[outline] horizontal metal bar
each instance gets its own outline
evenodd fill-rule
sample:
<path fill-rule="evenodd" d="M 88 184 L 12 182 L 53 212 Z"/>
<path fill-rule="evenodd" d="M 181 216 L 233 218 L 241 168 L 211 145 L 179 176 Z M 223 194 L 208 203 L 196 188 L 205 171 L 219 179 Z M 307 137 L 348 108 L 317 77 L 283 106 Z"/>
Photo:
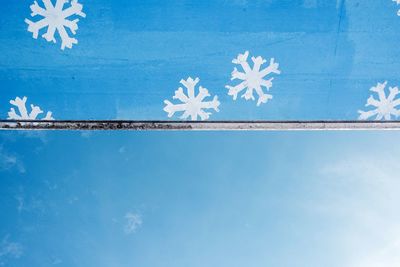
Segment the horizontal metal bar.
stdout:
<path fill-rule="evenodd" d="M 182 131 L 186 130 L 209 131 L 214 131 L 221 130 L 226 131 L 245 130 L 256 131 L 254 130 L 269 131 L 307 130 L 400 130 L 400 121 L 386 121 L 382 122 L 372 121 L 211 121 L 203 122 L 181 121 L 119 121 L 115 120 L 109 121 L 20 121 L 0 120 L 0 129 L 5 130 L 132 130 L 136 131 L 145 130 L 175 130 Z"/>

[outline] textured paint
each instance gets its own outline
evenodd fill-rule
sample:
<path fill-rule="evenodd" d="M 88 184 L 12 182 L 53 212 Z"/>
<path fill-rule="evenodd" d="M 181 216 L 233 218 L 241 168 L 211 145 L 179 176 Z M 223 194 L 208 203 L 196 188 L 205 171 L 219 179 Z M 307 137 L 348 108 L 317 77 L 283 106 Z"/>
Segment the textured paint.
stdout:
<path fill-rule="evenodd" d="M 210 121 L 206 122 L 168 121 L 124 121 L 120 120 L 102 121 L 30 121 L 12 121 L 6 120 L 0 122 L 0 130 L 70 130 L 101 131 L 107 130 L 122 131 L 289 131 L 296 130 L 309 131 L 356 130 L 400 130 L 400 121 L 330 121 L 329 122 L 323 121 Z"/>
<path fill-rule="evenodd" d="M 167 114 L 163 110 L 163 101 L 170 98 L 177 82 L 183 77 L 200 77 L 202 82 L 221 101 L 220 112 L 212 115 L 211 120 L 313 120 L 326 119 L 353 120 L 358 118 L 358 111 L 365 103 L 372 85 L 385 81 L 392 85 L 400 84 L 398 73 L 400 66 L 399 28 L 400 22 L 395 1 L 276 0 L 260 1 L 232 0 L 198 1 L 116 0 L 79 1 L 87 17 L 79 21 L 79 29 L 74 37 L 80 42 L 70 49 L 60 50 L 61 40 L 56 33 L 57 45 L 47 42 L 44 38 L 33 39 L 24 20 L 30 16 L 32 1 L 7 1 L 0 7 L 5 10 L 0 18 L 0 116 L 5 119 L 9 108 L 8 101 L 18 96 L 27 96 L 38 104 L 51 110 L 57 119 L 167 119 Z M 233 101 L 225 86 L 231 85 L 232 59 L 245 51 L 267 59 L 274 58 L 282 68 L 282 74 L 275 78 L 272 91 L 273 100 L 256 107 L 252 101 Z M 71 21 L 81 18 L 77 15 L 70 17 Z"/>

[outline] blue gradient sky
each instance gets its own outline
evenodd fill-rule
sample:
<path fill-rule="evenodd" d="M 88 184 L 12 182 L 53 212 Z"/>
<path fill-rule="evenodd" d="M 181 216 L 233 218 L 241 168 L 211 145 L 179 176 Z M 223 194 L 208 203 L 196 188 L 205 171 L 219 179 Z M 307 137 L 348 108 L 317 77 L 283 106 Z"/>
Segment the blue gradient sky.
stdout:
<path fill-rule="evenodd" d="M 102 132 L 92 133 L 66 132 L 29 133 L 1 132 L 0 137 L 0 209 L 2 213 L 0 224 L 0 262 L 5 266 L 128 267 L 132 266 L 157 267 L 216 266 L 220 267 L 245 266 L 255 267 L 274 266 L 302 267 L 337 266 L 355 267 L 368 266 L 392 267 L 399 262 L 400 220 L 398 211 L 400 180 L 398 132 L 310 132 L 242 133 L 224 132 L 206 133 L 162 132 Z"/>

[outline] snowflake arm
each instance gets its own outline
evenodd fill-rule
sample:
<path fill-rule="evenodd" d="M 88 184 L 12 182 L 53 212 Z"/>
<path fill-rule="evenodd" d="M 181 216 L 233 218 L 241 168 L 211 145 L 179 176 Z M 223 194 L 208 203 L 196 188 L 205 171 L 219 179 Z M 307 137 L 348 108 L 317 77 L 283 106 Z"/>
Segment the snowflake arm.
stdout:
<path fill-rule="evenodd" d="M 83 5 L 79 3 L 78 4 L 78 0 L 72 0 L 71 5 L 72 6 L 62 11 L 63 15 L 65 18 L 69 17 L 73 15 L 77 15 L 82 17 L 85 18 L 86 16 L 86 14 L 82 12 L 83 8 Z M 63 6 L 62 6 L 58 9 L 62 10 Z M 65 0 L 63 1 L 67 2 L 69 1 Z M 77 21 L 79 21 L 78 19 Z"/>
<path fill-rule="evenodd" d="M 206 109 L 213 109 L 218 112 L 220 103 L 217 96 L 214 97 L 212 101 L 203 101 L 210 95 L 207 89 L 201 86 L 199 88 L 199 92 L 197 96 L 195 94 L 195 88 L 199 81 L 199 77 L 193 80 L 190 76 L 187 80 L 181 80 L 180 82 L 187 90 L 187 94 L 186 96 L 181 86 L 175 92 L 173 99 L 176 99 L 183 103 L 179 104 L 174 104 L 166 99 L 164 102 L 165 104 L 164 111 L 168 113 L 168 117 L 172 117 L 177 112 L 184 112 L 180 118 L 185 120 L 189 118 L 196 121 L 199 116 L 201 120 L 208 120 L 211 114 L 212 113 L 204 111 Z"/>
<path fill-rule="evenodd" d="M 273 73 L 276 74 L 281 74 L 281 71 L 279 69 L 279 64 L 277 63 L 275 63 L 275 59 L 273 58 L 271 58 L 270 61 L 270 65 L 268 67 L 261 71 L 261 75 L 264 77 L 268 75 Z M 266 62 L 265 60 L 264 63 Z"/>
<path fill-rule="evenodd" d="M 234 86 L 227 85 L 226 87 L 229 91 L 228 90 L 228 95 L 233 96 L 233 99 L 236 100 L 239 93 L 245 90 L 241 97 L 247 100 L 255 100 L 254 91 L 257 93 L 258 97 L 257 106 L 259 106 L 263 103 L 267 103 L 271 98 L 272 100 L 272 95 L 265 93 L 262 88 L 265 87 L 269 91 L 272 86 L 273 78 L 265 79 L 266 76 L 272 74 L 280 74 L 279 65 L 278 63 L 275 63 L 274 58 L 271 59 L 269 66 L 264 69 L 261 69 L 262 65 L 268 62 L 260 56 L 251 58 L 253 65 L 253 69 L 248 62 L 249 51 L 247 51 L 243 54 L 239 54 L 237 58 L 231 62 L 242 67 L 243 72 L 239 71 L 236 66 L 231 75 L 231 80 L 241 80 L 242 82 Z"/>
<path fill-rule="evenodd" d="M 400 5 L 400 0 L 393 0 L 393 2 L 394 2 L 398 5 Z M 397 15 L 400 16 L 400 10 L 398 10 Z"/>
<path fill-rule="evenodd" d="M 61 49 L 63 50 L 66 48 L 64 47 L 71 48 L 74 44 L 78 44 L 78 40 L 75 38 L 69 37 L 69 36 L 64 27 L 63 27 L 59 29 L 58 30 L 61 37 L 62 41 Z"/>
<path fill-rule="evenodd" d="M 31 109 L 31 111 L 29 114 L 26 105 L 27 97 L 23 97 L 22 99 L 18 97 L 15 98 L 17 99 L 9 101 L 11 102 L 9 103 L 14 106 L 18 109 L 19 115 L 17 113 L 15 109 L 16 108 L 10 108 L 10 110 L 8 113 L 8 119 L 11 120 L 36 120 L 39 115 L 43 113 L 43 112 L 39 107 L 32 104 L 30 105 Z M 46 116 L 41 120 L 55 120 L 52 116 L 52 112 L 47 112 Z"/>
<path fill-rule="evenodd" d="M 52 112 L 50 111 L 49 112 L 48 111 L 46 115 L 42 120 L 48 121 L 53 120 L 55 119 L 52 117 Z"/>
<path fill-rule="evenodd" d="M 39 31 L 47 27 L 47 32 L 41 36 L 49 42 L 56 43 L 55 34 L 57 31 L 62 41 L 61 49 L 72 48 L 73 45 L 78 43 L 77 39 L 70 37 L 66 29 L 67 27 L 74 36 L 78 27 L 79 19 L 69 20 L 68 18 L 73 15 L 82 17 L 86 17 L 86 14 L 82 12 L 83 6 L 76 0 L 57 0 L 55 6 L 54 6 L 50 0 L 42 0 L 44 8 L 39 5 L 36 0 L 30 7 L 32 17 L 39 16 L 44 17 L 40 21 L 34 22 L 26 18 L 25 21 L 28 25 L 28 31 L 32 33 L 34 39 L 38 39 Z M 65 3 L 70 3 L 70 7 L 64 9 Z"/>
<path fill-rule="evenodd" d="M 14 119 L 16 120 L 20 119 L 29 118 L 29 116 L 26 108 L 26 104 L 27 98 L 25 97 L 22 99 L 18 97 L 14 100 L 10 100 L 10 104 L 11 104 L 17 107 L 19 111 L 20 115 L 17 115 L 14 108 L 11 108 L 9 114 L 8 112 L 9 118 L 10 119 Z"/>
<path fill-rule="evenodd" d="M 389 87 L 389 96 L 386 96 L 385 89 L 387 85 L 387 81 L 383 83 L 378 83 L 377 86 L 371 88 L 370 91 L 378 94 L 378 99 L 375 99 L 372 95 L 368 98 L 367 102 L 366 107 L 374 107 L 374 109 L 367 111 L 359 111 L 360 116 L 359 117 L 360 120 L 367 120 L 371 118 L 375 117 L 375 120 L 391 120 L 393 116 L 397 118 L 400 114 L 400 110 L 397 109 L 398 106 L 400 106 L 400 98 L 395 99 L 400 93 L 399 89 L 396 87 Z"/>
<path fill-rule="evenodd" d="M 247 61 L 248 60 L 249 52 L 250 51 L 247 51 L 243 54 L 239 54 L 237 58 L 232 60 L 232 63 L 239 65 L 241 65 L 244 71 L 247 73 L 251 71 L 251 68 Z"/>

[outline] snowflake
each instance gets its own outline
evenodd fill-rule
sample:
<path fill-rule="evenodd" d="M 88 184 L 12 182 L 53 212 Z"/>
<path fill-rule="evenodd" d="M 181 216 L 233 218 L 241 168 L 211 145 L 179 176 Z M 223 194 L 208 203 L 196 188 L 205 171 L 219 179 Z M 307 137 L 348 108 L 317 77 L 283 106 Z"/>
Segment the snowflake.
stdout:
<path fill-rule="evenodd" d="M 366 107 L 371 106 L 375 107 L 375 109 L 368 111 L 359 111 L 360 114 L 359 119 L 362 120 L 367 120 L 372 117 L 376 116 L 375 120 L 380 120 L 384 119 L 387 120 L 391 120 L 392 116 L 397 117 L 400 115 L 400 110 L 395 108 L 400 105 L 400 98 L 395 98 L 400 92 L 397 87 L 390 87 L 389 90 L 390 92 L 388 96 L 386 96 L 385 89 L 387 82 L 382 83 L 378 83 L 376 87 L 372 87 L 370 90 L 378 94 L 380 100 L 376 100 L 371 94 L 367 102 Z"/>
<path fill-rule="evenodd" d="M 259 106 L 263 103 L 265 103 L 270 99 L 272 99 L 272 95 L 263 93 L 262 86 L 266 87 L 268 91 L 272 86 L 273 77 L 268 80 L 265 80 L 264 77 L 272 73 L 278 74 L 282 73 L 278 70 L 279 64 L 274 62 L 274 58 L 270 59 L 270 64 L 267 68 L 260 70 L 261 66 L 267 61 L 260 57 L 253 57 L 251 58 L 254 64 L 252 69 L 247 61 L 249 54 L 248 50 L 243 54 L 239 54 L 237 58 L 232 61 L 232 63 L 242 66 L 244 72 L 240 72 L 235 66 L 231 80 L 238 79 L 244 81 L 241 83 L 233 87 L 231 86 L 225 86 L 229 90 L 228 94 L 232 96 L 235 101 L 238 95 L 242 90 L 246 89 L 246 92 L 241 96 L 247 100 L 255 100 L 253 93 L 254 89 L 259 96 L 257 106 Z"/>
<path fill-rule="evenodd" d="M 198 115 L 202 120 L 207 120 L 211 114 L 211 113 L 206 112 L 202 109 L 213 109 L 218 112 L 220 103 L 216 95 L 212 101 L 204 102 L 202 101 L 210 95 L 207 89 L 200 86 L 199 89 L 199 94 L 195 97 L 195 86 L 200 82 L 199 77 L 193 80 L 190 76 L 187 80 L 181 80 L 180 82 L 183 86 L 187 88 L 188 94 L 189 95 L 185 95 L 181 87 L 176 90 L 173 99 L 178 99 L 184 104 L 174 104 L 167 100 L 163 101 L 166 105 L 164 111 L 168 113 L 168 117 L 172 117 L 176 112 L 180 111 L 184 111 L 183 116 L 182 114 L 181 119 L 186 119 L 190 116 L 192 120 L 197 120 Z"/>
<path fill-rule="evenodd" d="M 400 5 L 400 0 L 394 0 L 392 1 L 397 3 L 397 5 Z M 400 10 L 398 10 L 397 15 L 400 16 Z"/>
<path fill-rule="evenodd" d="M 28 31 L 33 33 L 33 38 L 37 39 L 40 30 L 47 27 L 47 32 L 41 36 L 49 42 L 51 41 L 56 43 L 55 36 L 55 32 L 57 31 L 62 40 L 61 49 L 72 48 L 72 45 L 78 43 L 77 39 L 70 37 L 66 29 L 69 28 L 70 32 L 75 35 L 78 28 L 77 24 L 80 19 L 70 20 L 66 19 L 73 15 L 84 17 L 87 16 L 82 11 L 83 6 L 77 2 L 79 0 L 57 0 L 55 5 L 49 0 L 42 0 L 45 8 L 43 8 L 35 1 L 30 7 L 32 17 L 39 15 L 44 18 L 34 23 L 30 19 L 25 19 L 25 21 L 28 25 Z M 69 7 L 63 10 L 65 3 L 70 3 Z"/>
<path fill-rule="evenodd" d="M 13 108 L 12 107 L 8 113 L 8 119 L 11 120 L 36 120 L 39 114 L 41 114 L 44 112 L 38 106 L 34 106 L 33 104 L 30 105 L 31 109 L 31 111 L 28 115 L 28 112 L 26 106 L 27 97 L 23 97 L 22 99 L 18 97 L 17 96 L 15 100 L 11 100 L 10 102 L 13 106 L 17 107 L 20 115 L 17 115 L 15 109 Z M 52 112 L 47 112 L 46 116 L 41 120 L 55 120 L 52 116 Z"/>

